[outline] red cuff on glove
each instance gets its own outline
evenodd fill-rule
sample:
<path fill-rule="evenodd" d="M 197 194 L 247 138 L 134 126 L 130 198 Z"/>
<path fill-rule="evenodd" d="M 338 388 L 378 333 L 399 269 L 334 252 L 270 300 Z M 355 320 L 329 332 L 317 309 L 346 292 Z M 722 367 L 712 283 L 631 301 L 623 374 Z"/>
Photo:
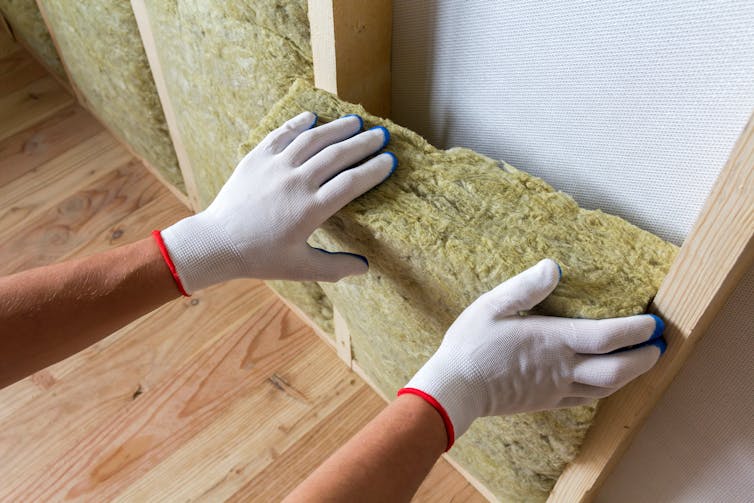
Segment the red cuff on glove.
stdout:
<path fill-rule="evenodd" d="M 185 290 L 179 277 L 175 266 L 169 254 L 159 230 L 153 230 L 152 235 L 155 240 L 163 258 L 169 269 L 174 279 L 179 291 L 183 296 L 190 297 L 190 295 Z"/>
<path fill-rule="evenodd" d="M 449 416 L 443 406 L 432 396 L 418 389 L 406 387 L 399 390 L 396 396 L 400 396 L 406 394 L 412 394 L 420 397 L 432 406 L 440 415 L 445 426 L 447 435 L 447 443 L 446 452 L 450 450 L 454 442 L 455 436 L 454 428 Z"/>

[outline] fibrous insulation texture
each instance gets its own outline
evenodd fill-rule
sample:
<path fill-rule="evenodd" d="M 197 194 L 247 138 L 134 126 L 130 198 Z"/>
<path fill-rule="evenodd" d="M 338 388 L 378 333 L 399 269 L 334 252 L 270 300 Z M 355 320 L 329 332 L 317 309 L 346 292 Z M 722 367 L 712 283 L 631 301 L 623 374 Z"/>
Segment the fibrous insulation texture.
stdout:
<path fill-rule="evenodd" d="M 65 79 L 65 71 L 37 5 L 35 0 L 0 0 L 0 10 L 11 26 L 15 35 L 24 41 L 36 54 L 45 65 L 59 77 Z"/>
<path fill-rule="evenodd" d="M 615 216 L 579 208 L 572 198 L 533 176 L 464 148 L 438 150 L 412 131 L 366 113 L 361 107 L 346 103 L 299 80 L 253 132 L 241 151 L 247 151 L 280 123 L 304 110 L 314 111 L 325 121 L 350 113 L 361 114 L 367 126 L 385 125 L 393 135 L 389 146 L 401 163 L 391 178 L 342 209 L 311 237 L 310 244 L 334 251 L 349 251 L 369 257 L 369 274 L 320 285 L 349 325 L 354 358 L 385 393 L 392 396 L 434 352 L 450 324 L 477 296 L 547 256 L 556 260 L 563 269 L 563 279 L 553 294 L 535 310 L 540 313 L 568 317 L 602 318 L 643 313 L 656 291 L 677 251 L 675 247 Z M 543 501 L 567 462 L 574 457 L 595 412 L 595 405 L 575 408 L 478 420 L 452 450 L 450 455 L 504 501 Z"/>
<path fill-rule="evenodd" d="M 83 2 L 62 0 L 41 0 L 40 2 L 75 86 L 95 114 L 138 154 L 162 174 L 169 183 L 185 191 L 183 182 L 159 98 L 130 3 L 116 0 L 88 0 Z"/>
<path fill-rule="evenodd" d="M 240 159 L 236 154 L 237 146 L 297 78 L 313 79 L 306 0 L 235 1 L 209 0 L 203 1 L 147 0 L 146 4 L 168 93 L 176 115 L 177 125 L 197 183 L 201 204 L 207 207 Z"/>

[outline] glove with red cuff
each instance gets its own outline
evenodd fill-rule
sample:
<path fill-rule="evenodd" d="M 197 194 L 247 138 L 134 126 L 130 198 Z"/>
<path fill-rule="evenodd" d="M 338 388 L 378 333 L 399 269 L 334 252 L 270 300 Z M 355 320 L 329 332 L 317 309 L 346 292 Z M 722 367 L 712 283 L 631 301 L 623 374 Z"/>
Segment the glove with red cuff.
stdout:
<path fill-rule="evenodd" d="M 362 132 L 363 120 L 355 115 L 349 115 L 316 128 L 317 115 L 305 111 L 272 132 L 242 160 L 210 206 L 202 212 L 182 220 L 160 232 L 153 233 L 180 290 L 185 295 L 213 284 L 240 277 L 320 281 L 336 281 L 346 276 L 365 273 L 368 269 L 367 260 L 361 256 L 343 252 L 330 252 L 309 246 L 307 240 L 313 231 L 350 201 L 379 184 L 392 174 L 398 164 L 395 155 L 389 152 L 377 153 L 387 145 L 390 137 L 386 128 L 378 127 Z"/>
<path fill-rule="evenodd" d="M 444 421 L 448 437 L 447 449 L 465 432 L 476 418 L 582 405 L 607 396 L 652 367 L 665 349 L 663 320 L 653 315 L 640 315 L 622 318 L 594 320 L 519 315 L 519 311 L 529 310 L 542 301 L 554 290 L 560 279 L 560 268 L 554 261 L 546 259 L 481 296 L 464 311 L 448 330 L 438 350 L 397 395 L 409 393 L 422 397 L 436 409 Z"/>

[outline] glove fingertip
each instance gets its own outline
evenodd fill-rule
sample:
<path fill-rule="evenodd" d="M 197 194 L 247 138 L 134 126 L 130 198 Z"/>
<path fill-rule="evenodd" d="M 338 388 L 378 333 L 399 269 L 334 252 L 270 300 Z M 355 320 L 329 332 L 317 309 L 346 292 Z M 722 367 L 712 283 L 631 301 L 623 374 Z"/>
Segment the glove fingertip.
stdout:
<path fill-rule="evenodd" d="M 383 134 L 383 138 L 384 137 L 382 146 L 379 148 L 381 149 L 385 148 L 390 141 L 391 137 L 389 130 L 386 127 L 379 125 L 371 128 L 370 127 L 370 131 L 373 130 L 381 130 Z"/>
<path fill-rule="evenodd" d="M 663 320 L 658 316 L 654 314 L 650 314 L 648 315 L 654 319 L 655 325 L 654 329 L 649 339 L 650 340 L 654 340 L 662 336 L 665 329 L 665 324 Z"/>
<path fill-rule="evenodd" d="M 347 252 L 339 252 L 344 255 L 349 255 L 361 260 L 367 267 L 368 269 L 369 265 L 368 259 L 365 256 L 353 253 Z"/>
<path fill-rule="evenodd" d="M 359 127 L 358 131 L 364 130 L 363 129 L 364 122 L 363 119 L 360 115 L 353 113 L 349 114 L 347 114 L 341 117 L 341 119 L 342 119 L 350 117 L 355 117 L 359 122 Z"/>
<path fill-rule="evenodd" d="M 545 258 L 538 263 L 537 266 L 545 269 L 544 274 L 549 275 L 549 280 L 553 289 L 556 287 L 562 277 L 562 271 L 561 267 L 558 262 L 553 259 L 549 258 Z"/>
<path fill-rule="evenodd" d="M 660 352 L 660 356 L 662 356 L 666 350 L 667 348 L 667 344 L 663 336 L 650 341 L 649 344 L 658 348 Z"/>

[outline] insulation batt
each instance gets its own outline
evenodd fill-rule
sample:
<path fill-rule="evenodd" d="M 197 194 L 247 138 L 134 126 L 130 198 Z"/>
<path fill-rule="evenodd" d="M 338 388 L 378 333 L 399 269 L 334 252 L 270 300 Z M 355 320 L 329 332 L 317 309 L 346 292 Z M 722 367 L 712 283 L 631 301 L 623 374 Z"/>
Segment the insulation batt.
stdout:
<path fill-rule="evenodd" d="M 312 79 L 312 60 L 305 0 L 242 1 L 206 0 L 199 1 L 145 0 L 151 23 L 158 54 L 178 126 L 197 183 L 201 204 L 206 208 L 240 159 L 236 157 L 236 148 L 246 135 L 283 95 L 297 78 Z"/>
<path fill-rule="evenodd" d="M 286 96 L 273 107 L 240 150 L 245 153 L 287 118 L 307 109 L 317 113 L 324 122 L 352 112 L 365 118 L 365 127 L 385 125 L 393 135 L 389 146 L 401 163 L 391 179 L 346 206 L 311 237 L 310 244 L 334 251 L 348 251 L 365 255 L 370 261 L 369 274 L 320 285 L 348 323 L 355 360 L 388 396 L 393 395 L 433 353 L 451 323 L 477 296 L 547 256 L 561 264 L 564 278 L 553 294 L 535 310 L 541 314 L 570 317 L 603 318 L 643 313 L 676 255 L 677 248 L 613 215 L 581 209 L 570 196 L 556 191 L 542 180 L 464 148 L 438 150 L 412 131 L 366 113 L 361 106 L 346 103 L 302 80 L 295 83 Z M 565 465 L 575 456 L 596 409 L 595 405 L 574 408 L 478 420 L 452 450 L 450 455 L 504 501 L 544 501 Z"/>
<path fill-rule="evenodd" d="M 61 0 L 39 0 L 75 85 L 99 118 L 151 165 L 161 173 L 169 183 L 185 191 L 183 182 L 162 109 L 130 3 L 116 0 L 88 0 L 84 2 Z"/>
<path fill-rule="evenodd" d="M 8 21 L 16 35 L 29 45 L 39 58 L 59 77 L 66 79 L 65 72 L 59 57 L 35 0 L 0 0 L 0 10 Z"/>

